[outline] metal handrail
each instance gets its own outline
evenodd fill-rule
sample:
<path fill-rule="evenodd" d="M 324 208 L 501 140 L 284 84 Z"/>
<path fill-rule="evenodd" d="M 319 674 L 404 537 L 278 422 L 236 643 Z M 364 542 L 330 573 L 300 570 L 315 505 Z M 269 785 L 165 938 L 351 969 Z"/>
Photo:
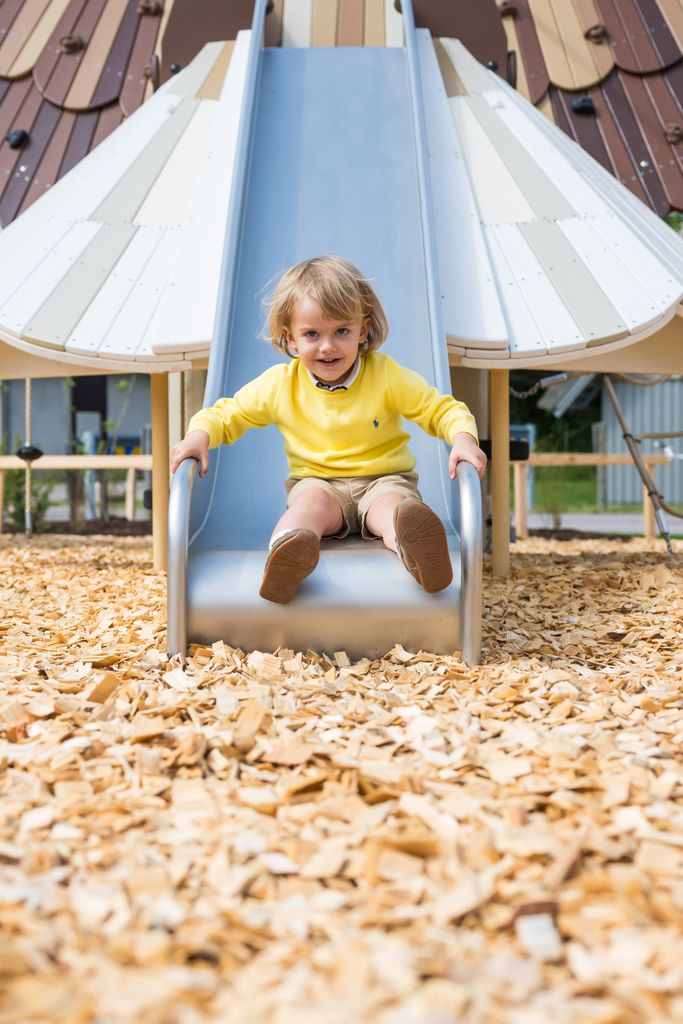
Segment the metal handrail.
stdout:
<path fill-rule="evenodd" d="M 252 22 L 241 112 L 221 268 L 221 285 L 214 329 L 210 363 L 204 402 L 209 405 L 219 397 L 224 367 L 218 365 L 218 353 L 229 348 L 216 343 L 227 335 L 233 308 L 243 210 L 243 202 L 251 144 L 261 52 L 263 48 L 264 24 L 269 0 L 256 0 Z M 187 574 L 191 494 L 197 466 L 195 460 L 185 460 L 174 474 L 169 501 L 168 537 L 167 618 L 167 645 L 169 653 L 185 656 L 187 643 Z"/>
<path fill-rule="evenodd" d="M 411 102 L 426 278 L 431 347 L 436 385 L 442 391 L 450 387 L 445 329 L 443 319 L 437 248 L 427 153 L 426 124 L 419 69 L 416 34 L 412 0 L 401 0 Z M 481 645 L 483 530 L 480 480 L 474 466 L 460 462 L 456 471 L 460 508 L 460 533 L 462 574 L 460 596 L 460 636 L 463 660 L 470 666 L 480 663 Z"/>
<path fill-rule="evenodd" d="M 461 563 L 460 618 L 461 648 L 462 658 L 469 667 L 479 664 L 481 657 L 482 605 L 483 524 L 481 486 L 476 469 L 468 462 L 459 462 L 456 468 L 456 481 L 458 486 L 460 509 L 460 549 Z"/>
<path fill-rule="evenodd" d="M 167 650 L 170 656 L 180 654 L 184 659 L 187 645 L 187 591 L 188 547 L 190 520 L 191 494 L 199 463 L 194 459 L 187 459 L 180 464 L 172 479 L 169 500 L 168 535 L 167 614 Z"/>

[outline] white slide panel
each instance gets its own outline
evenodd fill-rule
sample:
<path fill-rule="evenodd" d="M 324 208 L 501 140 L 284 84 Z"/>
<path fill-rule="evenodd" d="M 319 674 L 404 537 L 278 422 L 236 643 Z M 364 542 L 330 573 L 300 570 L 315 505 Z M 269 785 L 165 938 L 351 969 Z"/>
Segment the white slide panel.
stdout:
<path fill-rule="evenodd" d="M 389 47 L 403 47 L 404 43 L 403 16 L 396 9 L 394 0 L 384 0 L 385 6 L 385 45 Z"/>
<path fill-rule="evenodd" d="M 509 351 L 512 358 L 533 355 L 545 355 L 547 351 L 546 342 L 527 302 L 514 271 L 503 250 L 493 229 L 487 228 L 485 233 L 496 276 L 500 298 L 505 309 L 510 340 Z"/>
<path fill-rule="evenodd" d="M 75 327 L 65 346 L 66 351 L 76 354 L 97 355 L 105 336 L 110 332 L 147 264 L 155 258 L 155 251 L 164 235 L 163 229 L 155 227 L 140 227 L 82 317 Z M 121 354 L 128 357 L 131 352 L 122 350 Z M 117 354 L 110 350 L 112 357 Z"/>
<path fill-rule="evenodd" d="M 284 0 L 282 19 L 282 47 L 309 47 L 311 42 L 313 4 L 312 0 Z"/>
<path fill-rule="evenodd" d="M 204 154 L 186 222 L 183 226 L 182 243 L 166 289 L 147 336 L 147 341 L 155 352 L 162 354 L 189 351 L 195 346 L 205 351 L 213 333 L 224 242 L 246 69 L 247 47 L 243 40 L 238 37 L 215 118 L 214 128 L 209 139 L 209 145 Z M 188 294 L 193 297 L 191 304 L 185 300 Z"/>
<path fill-rule="evenodd" d="M 636 254 L 623 248 L 620 254 L 609 241 L 595 230 L 592 221 L 569 219 L 558 222 L 558 226 L 577 252 L 612 304 L 619 312 L 631 332 L 660 319 L 663 308 L 645 288 L 639 279 L 639 266 L 637 257 L 628 259 Z M 658 264 L 661 274 L 666 274 L 665 268 Z"/>
<path fill-rule="evenodd" d="M 34 230 L 24 235 L 20 235 L 16 243 L 6 247 L 0 244 L 0 252 L 3 258 L 0 264 L 0 308 L 4 307 L 9 298 L 17 289 L 35 270 L 42 260 L 48 256 L 59 242 L 73 228 L 74 221 L 55 215 L 43 221 L 36 221 Z M 0 240 L 4 238 L 7 228 L 0 236 Z"/>
<path fill-rule="evenodd" d="M 630 223 L 626 223 L 618 216 L 611 213 L 590 222 L 595 230 L 605 241 L 619 260 L 633 270 L 641 286 L 653 299 L 661 314 L 678 302 L 681 294 L 681 284 L 671 273 L 668 266 L 659 260 L 658 256 L 631 229 Z M 666 230 L 675 235 L 667 225 L 663 225 Z"/>
<path fill-rule="evenodd" d="M 217 101 L 203 100 L 183 132 L 134 219 L 135 224 L 169 227 L 181 224 L 186 218 L 199 173 L 201 159 L 206 150 L 211 134 L 215 129 Z"/>
<path fill-rule="evenodd" d="M 481 219 L 484 224 L 512 224 L 535 219 L 535 214 L 520 188 L 515 183 L 508 168 L 485 133 L 480 123 L 471 110 L 466 97 L 450 97 L 449 103 L 459 139 L 465 158 Z"/>
<path fill-rule="evenodd" d="M 549 278 L 520 231 L 516 226 L 503 224 L 491 226 L 491 232 L 498 242 L 519 289 L 533 316 L 550 353 L 584 349 L 587 344 L 587 340 L 565 306 Z M 521 337 L 517 328 L 511 331 L 516 340 Z M 520 356 L 527 352 L 518 351 Z"/>
<path fill-rule="evenodd" d="M 0 310 L 0 323 L 9 330 L 19 334 L 67 274 L 76 261 L 99 232 L 103 225 L 87 221 L 74 224 L 71 228 L 34 270 L 14 292 Z M 55 344 L 49 347 L 63 348 L 63 344 Z M 37 343 L 46 343 L 41 339 L 31 339 Z"/>
<path fill-rule="evenodd" d="M 505 124 L 563 194 L 580 216 L 597 216 L 607 213 L 609 209 L 600 196 L 549 141 L 535 123 L 539 113 L 529 104 L 528 112 L 510 103 L 506 94 L 500 88 L 486 93 L 485 98 L 501 120 Z"/>

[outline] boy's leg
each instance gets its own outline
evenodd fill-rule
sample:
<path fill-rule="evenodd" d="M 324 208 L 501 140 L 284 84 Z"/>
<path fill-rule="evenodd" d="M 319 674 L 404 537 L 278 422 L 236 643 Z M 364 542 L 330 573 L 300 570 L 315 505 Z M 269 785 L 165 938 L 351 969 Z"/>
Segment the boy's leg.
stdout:
<path fill-rule="evenodd" d="M 452 569 L 445 530 L 438 516 L 423 501 L 395 492 L 386 492 L 378 497 L 370 506 L 365 516 L 365 526 L 368 531 L 382 538 L 387 547 L 397 552 L 406 568 L 427 592 L 432 593 L 444 589 L 452 582 Z"/>
<path fill-rule="evenodd" d="M 272 537 L 259 593 L 262 598 L 279 603 L 286 603 L 291 600 L 300 584 L 313 570 L 319 560 L 320 537 L 339 532 L 344 524 L 340 505 L 331 494 L 321 487 L 308 487 L 293 499 L 291 505 L 275 526 Z"/>
<path fill-rule="evenodd" d="M 298 529 L 307 529 L 317 534 L 318 538 L 338 533 L 342 528 L 344 520 L 339 502 L 324 488 L 311 486 L 294 496 L 291 504 L 274 527 L 272 537 L 274 538 L 286 531 Z"/>

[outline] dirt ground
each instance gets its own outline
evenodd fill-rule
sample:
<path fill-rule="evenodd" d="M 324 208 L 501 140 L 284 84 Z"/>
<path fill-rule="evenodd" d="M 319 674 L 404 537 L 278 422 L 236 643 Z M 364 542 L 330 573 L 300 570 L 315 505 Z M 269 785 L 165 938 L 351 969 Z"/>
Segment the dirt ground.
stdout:
<path fill-rule="evenodd" d="M 664 1024 L 683 1019 L 683 544 L 672 557 L 636 541 L 530 539 L 514 546 L 510 580 L 485 580 L 484 665 L 469 671 L 458 658 L 394 648 L 381 661 L 350 664 L 342 651 L 329 658 L 289 651 L 244 653 L 220 643 L 196 650 L 184 669 L 164 656 L 165 578 L 152 569 L 150 538 L 58 537 L 0 538 L 0 1023 L 109 1024 L 462 1024 Z"/>

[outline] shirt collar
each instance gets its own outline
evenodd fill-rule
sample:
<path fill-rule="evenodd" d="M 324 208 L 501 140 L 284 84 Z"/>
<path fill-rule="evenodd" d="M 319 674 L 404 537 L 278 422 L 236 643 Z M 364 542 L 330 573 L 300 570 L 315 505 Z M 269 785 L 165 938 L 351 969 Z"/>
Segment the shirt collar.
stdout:
<path fill-rule="evenodd" d="M 361 363 L 361 358 L 359 353 L 348 377 L 342 384 L 328 384 L 319 380 L 307 369 L 309 377 L 315 386 L 326 391 L 347 390 L 356 380 L 360 371 Z"/>

